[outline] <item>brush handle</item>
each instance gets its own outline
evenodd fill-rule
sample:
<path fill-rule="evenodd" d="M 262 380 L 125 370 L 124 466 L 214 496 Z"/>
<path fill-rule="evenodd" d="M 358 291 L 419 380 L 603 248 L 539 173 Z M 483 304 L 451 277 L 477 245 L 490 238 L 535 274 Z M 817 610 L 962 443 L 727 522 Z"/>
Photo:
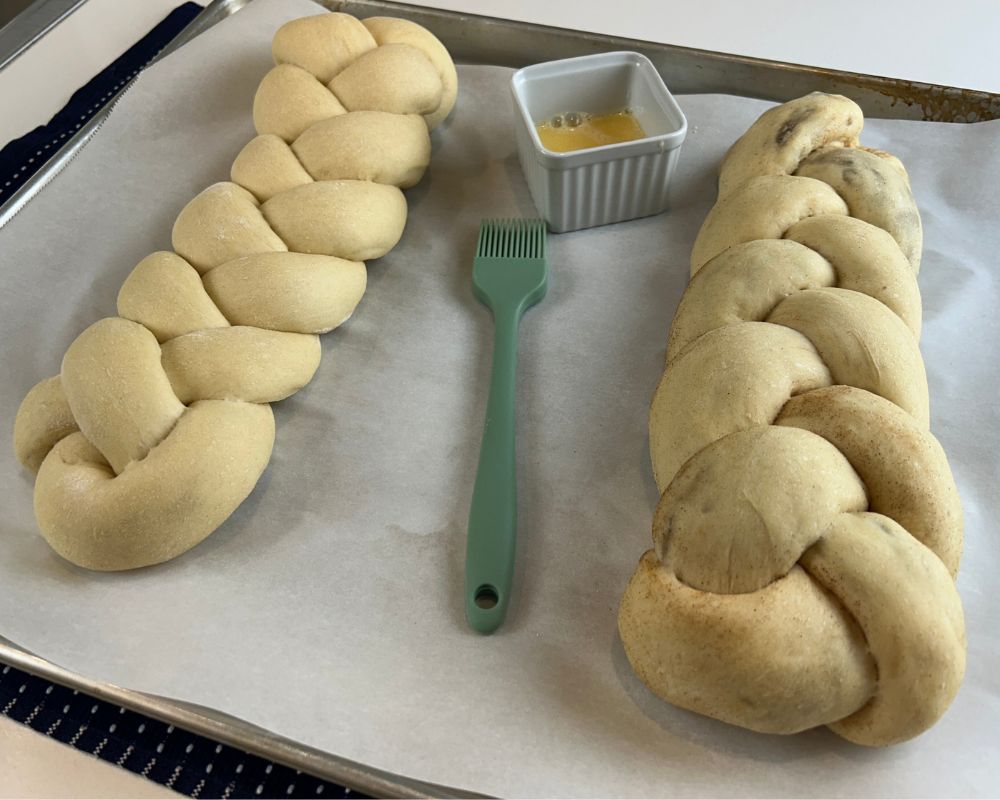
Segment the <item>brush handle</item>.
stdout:
<path fill-rule="evenodd" d="M 466 616 L 471 627 L 482 634 L 491 633 L 503 622 L 507 608 L 514 565 L 517 518 L 515 451 L 515 402 L 518 324 L 521 314 L 521 306 L 494 310 L 495 330 L 491 380 L 481 450 L 469 518 L 466 565 Z"/>

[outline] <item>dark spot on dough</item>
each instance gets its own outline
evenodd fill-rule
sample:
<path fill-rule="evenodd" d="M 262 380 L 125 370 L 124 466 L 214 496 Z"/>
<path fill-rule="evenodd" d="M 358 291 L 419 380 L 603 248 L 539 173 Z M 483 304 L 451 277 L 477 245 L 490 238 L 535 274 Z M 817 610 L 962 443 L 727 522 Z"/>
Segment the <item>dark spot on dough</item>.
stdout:
<path fill-rule="evenodd" d="M 806 108 L 790 116 L 780 127 L 777 132 L 775 138 L 776 143 L 780 146 L 784 145 L 802 123 L 814 114 L 814 108 Z"/>
<path fill-rule="evenodd" d="M 883 516 L 879 515 L 874 517 L 869 517 L 866 519 L 878 529 L 888 535 L 894 535 L 895 531 L 891 528 Z"/>
<path fill-rule="evenodd" d="M 850 148 L 831 147 L 816 151 L 816 152 L 808 157 L 807 162 L 814 164 L 828 164 L 847 168 L 855 166 L 856 161 L 852 154 L 854 151 Z"/>
<path fill-rule="evenodd" d="M 848 116 L 846 120 L 846 124 L 849 128 L 853 123 L 853 116 Z"/>

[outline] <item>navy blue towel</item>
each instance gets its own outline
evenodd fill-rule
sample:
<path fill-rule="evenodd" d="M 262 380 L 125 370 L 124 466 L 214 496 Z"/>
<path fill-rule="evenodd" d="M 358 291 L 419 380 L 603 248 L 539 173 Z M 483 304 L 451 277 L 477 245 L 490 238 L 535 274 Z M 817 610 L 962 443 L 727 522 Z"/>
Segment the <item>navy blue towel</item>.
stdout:
<path fill-rule="evenodd" d="M 338 785 L 265 760 L 234 748 L 33 676 L 9 666 L 0 666 L 0 714 L 26 725 L 43 734 L 189 796 L 199 798 L 365 798 Z"/>
<path fill-rule="evenodd" d="M 66 106 L 47 123 L 8 143 L 0 151 L 0 205 L 6 202 L 60 147 L 104 106 L 113 96 L 154 59 L 157 55 L 203 8 L 195 2 L 186 2 L 175 9 L 146 35 L 111 64 L 73 94 Z"/>

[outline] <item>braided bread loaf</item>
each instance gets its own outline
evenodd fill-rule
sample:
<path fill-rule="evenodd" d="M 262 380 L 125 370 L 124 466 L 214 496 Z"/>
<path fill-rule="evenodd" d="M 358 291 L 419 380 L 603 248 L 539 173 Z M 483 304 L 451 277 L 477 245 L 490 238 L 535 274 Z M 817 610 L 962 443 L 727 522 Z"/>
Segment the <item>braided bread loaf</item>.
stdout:
<path fill-rule="evenodd" d="M 689 283 L 671 328 L 666 367 L 650 412 L 650 445 L 655 478 L 662 494 L 653 523 L 654 548 L 643 556 L 622 598 L 618 629 L 634 670 L 653 692 L 676 705 L 761 732 L 792 733 L 823 724 L 857 744 L 883 745 L 911 738 L 932 725 L 952 702 L 965 671 L 964 617 L 954 582 L 962 547 L 962 515 L 958 494 L 943 451 L 929 431 L 927 382 L 917 343 L 922 315 L 916 277 L 921 249 L 921 224 L 904 168 L 893 156 L 859 146 L 862 111 L 848 98 L 815 93 L 768 110 L 731 149 L 723 162 L 718 197 L 694 244 Z"/>
<path fill-rule="evenodd" d="M 66 351 L 60 374 L 36 385 L 23 400 L 14 425 L 15 451 L 23 464 L 37 473 L 33 502 L 41 534 L 59 554 L 76 564 L 96 570 L 122 570 L 158 563 L 183 553 L 214 531 L 251 492 L 270 457 L 275 435 L 270 403 L 289 396 L 310 382 L 322 354 L 317 336 L 346 322 L 367 286 L 364 260 L 382 256 L 394 246 L 403 232 L 407 209 L 401 189 L 417 184 L 430 160 L 430 130 L 445 119 L 457 99 L 457 72 L 444 46 L 424 28 L 402 19 L 374 18 L 363 21 L 335 12 L 290 21 L 273 39 L 274 68 L 264 77 L 255 96 L 253 114 L 258 136 L 235 158 L 230 181 L 209 186 L 182 209 L 171 232 L 174 252 L 157 252 L 140 261 L 118 295 L 118 317 L 103 319 L 86 329 Z"/>

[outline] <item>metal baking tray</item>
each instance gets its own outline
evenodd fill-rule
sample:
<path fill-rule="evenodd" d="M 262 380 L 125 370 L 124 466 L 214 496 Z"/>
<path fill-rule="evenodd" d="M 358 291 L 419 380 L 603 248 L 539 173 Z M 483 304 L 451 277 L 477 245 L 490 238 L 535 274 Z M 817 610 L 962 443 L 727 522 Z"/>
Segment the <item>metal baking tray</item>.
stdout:
<path fill-rule="evenodd" d="M 818 68 L 421 7 L 382 0 L 317 0 L 322 6 L 363 18 L 381 15 L 403 16 L 427 27 L 441 39 L 458 63 L 478 63 L 518 67 L 542 61 L 613 50 L 635 50 L 650 58 L 675 94 L 724 93 L 782 102 L 815 90 L 849 94 L 870 117 L 932 120 L 955 123 L 1000 119 L 1000 94 Z M 369 794 L 388 797 L 479 797 L 474 793 L 422 782 L 378 770 L 298 743 L 221 712 L 180 701 L 136 691 L 92 679 L 60 667 L 0 636 L 0 660 L 30 673 L 211 738 Z M 98 130 L 122 93 L 117 94 L 0 209 L 0 228 L 38 193 L 42 191 Z M 160 58 L 246 5 L 251 0 L 213 0 L 161 54 Z"/>

